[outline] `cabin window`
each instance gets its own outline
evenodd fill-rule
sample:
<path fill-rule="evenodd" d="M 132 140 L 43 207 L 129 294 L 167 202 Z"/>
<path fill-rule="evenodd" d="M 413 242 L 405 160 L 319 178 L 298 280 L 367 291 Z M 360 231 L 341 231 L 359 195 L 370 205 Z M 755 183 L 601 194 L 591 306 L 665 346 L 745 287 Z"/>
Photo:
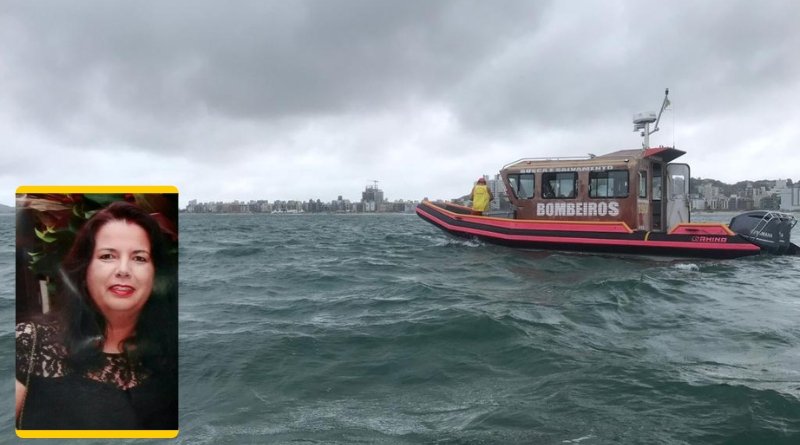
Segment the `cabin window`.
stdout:
<path fill-rule="evenodd" d="M 647 172 L 643 170 L 639 172 L 639 192 L 638 194 L 639 198 L 647 198 Z"/>
<path fill-rule="evenodd" d="M 529 199 L 534 197 L 534 174 L 530 173 L 526 173 L 522 174 L 508 174 L 508 180 L 511 186 L 511 190 L 517 199 Z"/>
<path fill-rule="evenodd" d="M 542 173 L 542 197 L 546 199 L 575 198 L 577 193 L 577 172 L 555 172 L 553 173 Z"/>
<path fill-rule="evenodd" d="M 610 171 L 592 172 L 589 173 L 589 194 L 590 198 L 623 198 L 628 196 L 629 192 L 629 174 L 628 170 L 608 170 Z"/>
<path fill-rule="evenodd" d="M 689 193 L 689 177 L 690 177 L 688 165 L 682 164 L 669 164 L 667 170 L 669 177 L 668 186 L 669 200 L 675 200 L 686 199 Z"/>

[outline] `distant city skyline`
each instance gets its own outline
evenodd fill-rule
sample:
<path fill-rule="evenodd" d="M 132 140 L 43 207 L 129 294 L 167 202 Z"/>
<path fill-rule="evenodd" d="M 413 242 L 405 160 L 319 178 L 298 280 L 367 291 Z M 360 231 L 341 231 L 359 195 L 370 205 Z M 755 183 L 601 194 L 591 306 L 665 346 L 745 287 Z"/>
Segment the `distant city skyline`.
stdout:
<path fill-rule="evenodd" d="M 339 195 L 336 200 L 324 201 L 318 198 L 310 198 L 306 200 L 271 200 L 265 199 L 242 201 L 236 200 L 228 202 L 222 201 L 206 201 L 190 200 L 184 210 L 190 213 L 307 213 L 327 212 L 360 213 L 403 212 L 412 212 L 414 207 L 420 201 L 403 200 L 387 201 L 383 192 L 377 185 L 379 181 L 375 180 L 372 185 L 366 186 L 359 201 L 352 201 Z"/>
<path fill-rule="evenodd" d="M 763 208 L 767 209 L 795 211 L 800 210 L 800 184 L 790 179 L 768 180 L 745 180 L 730 184 L 722 183 L 712 178 L 692 178 L 693 182 L 690 186 L 691 209 L 698 211 L 709 210 L 747 210 Z M 293 211 L 311 212 L 330 211 L 366 213 L 388 211 L 408 211 L 421 200 L 411 200 L 397 199 L 392 201 L 384 200 L 383 191 L 377 187 L 377 181 L 373 181 L 374 185 L 367 185 L 360 201 L 354 201 L 339 195 L 336 200 L 326 201 L 319 198 L 310 198 L 306 200 L 261 199 L 255 200 L 209 201 L 190 200 L 188 205 L 181 209 L 194 213 L 196 208 L 214 207 L 213 212 L 238 212 L 267 213 Z M 507 202 L 506 192 L 499 174 L 493 176 L 483 175 L 495 198 L 491 203 L 491 210 L 502 210 Z M 445 199 L 454 200 L 462 198 L 467 194 Z M 714 181 L 720 183 L 721 187 L 713 185 Z M 723 188 L 730 189 L 727 193 L 723 193 Z M 756 185 L 765 182 L 769 184 Z M 206 209 L 198 212 L 210 211 Z"/>

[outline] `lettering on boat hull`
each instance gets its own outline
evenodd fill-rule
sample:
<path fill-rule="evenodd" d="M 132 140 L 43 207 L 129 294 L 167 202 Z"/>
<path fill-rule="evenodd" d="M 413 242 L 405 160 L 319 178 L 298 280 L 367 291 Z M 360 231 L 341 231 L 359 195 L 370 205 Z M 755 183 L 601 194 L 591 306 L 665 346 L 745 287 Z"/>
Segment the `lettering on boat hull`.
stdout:
<path fill-rule="evenodd" d="M 727 243 L 729 238 L 724 237 L 706 236 L 693 236 L 691 239 L 692 242 L 713 243 Z"/>
<path fill-rule="evenodd" d="M 607 202 L 602 201 L 600 202 L 559 202 L 537 203 L 536 208 L 536 216 L 559 217 L 591 217 L 620 216 L 619 204 L 616 200 Z"/>

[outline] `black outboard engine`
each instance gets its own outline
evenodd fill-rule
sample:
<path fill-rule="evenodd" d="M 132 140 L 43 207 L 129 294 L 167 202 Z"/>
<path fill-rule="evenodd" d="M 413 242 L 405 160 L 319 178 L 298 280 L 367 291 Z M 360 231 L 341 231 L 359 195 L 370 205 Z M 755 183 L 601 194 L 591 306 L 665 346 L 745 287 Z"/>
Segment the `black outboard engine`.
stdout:
<path fill-rule="evenodd" d="M 800 253 L 798 246 L 790 242 L 790 232 L 797 222 L 796 218 L 789 214 L 780 212 L 759 210 L 747 212 L 733 217 L 729 225 L 731 230 L 760 247 L 765 251 L 775 254 L 796 254 Z"/>

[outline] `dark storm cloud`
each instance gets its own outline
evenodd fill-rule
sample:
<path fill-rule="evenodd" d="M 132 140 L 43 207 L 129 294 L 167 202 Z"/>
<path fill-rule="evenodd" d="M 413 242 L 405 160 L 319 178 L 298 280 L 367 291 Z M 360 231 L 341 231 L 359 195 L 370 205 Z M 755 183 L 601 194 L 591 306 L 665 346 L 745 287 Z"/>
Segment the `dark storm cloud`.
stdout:
<path fill-rule="evenodd" d="M 183 124 L 203 116 L 262 121 L 341 113 L 367 113 L 413 100 L 448 103 L 469 129 L 563 125 L 572 120 L 618 119 L 617 114 L 630 115 L 632 105 L 653 107 L 651 97 L 666 86 L 704 105 L 703 114 L 722 109 L 800 75 L 795 55 L 799 43 L 793 20 L 800 15 L 800 4 L 789 2 L 760 2 L 757 8 L 741 2 L 662 3 L 566 2 L 551 4 L 543 2 L 365 1 L 141 2 L 18 2 L 6 5 L 2 24 L 12 30 L 3 46 L 13 72 L 22 79 L 12 94 L 17 107 L 50 131 L 60 129 L 73 133 L 75 121 L 105 119 L 101 128 L 144 144 L 152 137 L 163 145 L 185 141 Z M 139 135 L 124 120 L 136 120 Z"/>
<path fill-rule="evenodd" d="M 142 119 L 146 125 L 177 124 L 203 114 L 236 119 L 272 119 L 296 116 L 366 111 L 424 95 L 428 101 L 445 94 L 449 86 L 508 41 L 535 26 L 544 4 L 509 3 L 500 8 L 485 2 L 376 1 L 204 2 L 20 2 L 6 7 L 3 23 L 13 29 L 13 41 L 5 44 L 14 72 L 24 79 L 12 96 L 22 111 L 51 130 L 63 127 L 89 110 L 105 107 L 122 111 L 119 119 Z"/>

